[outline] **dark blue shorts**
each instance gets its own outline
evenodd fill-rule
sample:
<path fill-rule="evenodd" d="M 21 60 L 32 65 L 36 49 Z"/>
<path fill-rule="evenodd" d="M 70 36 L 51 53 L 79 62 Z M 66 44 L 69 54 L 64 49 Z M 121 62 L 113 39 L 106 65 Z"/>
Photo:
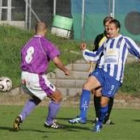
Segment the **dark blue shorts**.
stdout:
<path fill-rule="evenodd" d="M 106 72 L 99 68 L 95 68 L 97 69 L 93 71 L 90 75 L 91 76 L 95 76 L 101 84 L 102 90 L 102 95 L 108 97 L 114 97 L 115 93 L 117 92 L 121 85 L 121 82 L 116 80 L 114 77 L 112 77 Z"/>

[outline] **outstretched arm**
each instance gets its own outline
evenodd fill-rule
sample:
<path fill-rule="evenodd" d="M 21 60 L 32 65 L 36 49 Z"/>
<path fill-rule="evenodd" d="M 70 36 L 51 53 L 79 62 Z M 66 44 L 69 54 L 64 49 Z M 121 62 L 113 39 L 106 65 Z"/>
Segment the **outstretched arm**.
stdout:
<path fill-rule="evenodd" d="M 55 57 L 53 60 L 54 64 L 61 70 L 66 74 L 64 75 L 70 75 L 70 71 L 64 66 L 62 62 L 59 58 L 60 57 Z"/>
<path fill-rule="evenodd" d="M 80 43 L 80 50 L 82 51 L 84 59 L 87 61 L 95 62 L 99 59 L 101 54 L 103 51 L 104 46 L 102 45 L 97 51 L 93 52 L 94 51 L 88 51 L 90 50 L 86 49 L 87 45 L 86 47 L 86 43 L 82 43 L 81 45 Z"/>
<path fill-rule="evenodd" d="M 132 55 L 138 57 L 136 58 L 140 59 L 140 48 L 131 38 L 125 37 L 126 45 L 127 43 L 128 50 Z"/>

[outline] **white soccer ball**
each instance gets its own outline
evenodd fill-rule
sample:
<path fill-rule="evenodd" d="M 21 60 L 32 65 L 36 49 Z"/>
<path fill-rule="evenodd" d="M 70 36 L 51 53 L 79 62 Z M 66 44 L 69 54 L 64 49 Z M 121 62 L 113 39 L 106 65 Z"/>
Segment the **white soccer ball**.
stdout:
<path fill-rule="evenodd" d="M 5 91 L 5 92 L 10 90 L 12 87 L 12 80 L 10 78 L 6 77 L 0 77 L 0 91 Z"/>

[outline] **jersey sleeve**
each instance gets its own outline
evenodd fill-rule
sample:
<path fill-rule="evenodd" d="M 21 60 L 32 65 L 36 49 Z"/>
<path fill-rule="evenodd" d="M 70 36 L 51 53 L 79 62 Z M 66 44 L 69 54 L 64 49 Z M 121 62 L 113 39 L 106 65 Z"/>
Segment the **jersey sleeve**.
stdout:
<path fill-rule="evenodd" d="M 51 43 L 48 47 L 49 52 L 47 54 L 50 58 L 52 60 L 56 57 L 60 55 L 60 52 L 55 45 Z"/>
<path fill-rule="evenodd" d="M 95 62 L 99 60 L 101 53 L 102 55 L 103 50 L 103 46 L 101 46 L 98 50 L 93 52 L 94 51 L 88 51 L 90 50 L 86 49 L 83 51 L 82 51 L 84 59 L 89 62 L 90 61 Z"/>
<path fill-rule="evenodd" d="M 131 38 L 127 37 L 125 37 L 126 45 L 127 43 L 128 50 L 130 53 L 131 54 L 134 56 L 135 56 L 140 59 L 140 48 Z"/>
<path fill-rule="evenodd" d="M 54 44 L 49 41 L 45 39 L 42 43 L 44 44 L 42 46 L 44 47 L 47 57 L 48 57 L 52 60 L 56 57 L 60 55 L 60 51 L 58 49 Z"/>

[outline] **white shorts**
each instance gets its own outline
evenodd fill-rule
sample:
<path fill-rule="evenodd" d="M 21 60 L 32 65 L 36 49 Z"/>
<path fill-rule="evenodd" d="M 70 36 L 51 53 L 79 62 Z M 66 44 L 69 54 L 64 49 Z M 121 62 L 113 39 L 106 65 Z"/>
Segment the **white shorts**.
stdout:
<path fill-rule="evenodd" d="M 24 90 L 27 94 L 28 94 L 32 96 L 33 95 L 37 97 L 41 100 L 42 100 L 48 95 L 53 93 L 56 89 L 54 85 L 48 80 L 46 75 L 40 75 L 36 74 L 23 71 L 22 70 L 21 79 L 22 86 Z"/>

